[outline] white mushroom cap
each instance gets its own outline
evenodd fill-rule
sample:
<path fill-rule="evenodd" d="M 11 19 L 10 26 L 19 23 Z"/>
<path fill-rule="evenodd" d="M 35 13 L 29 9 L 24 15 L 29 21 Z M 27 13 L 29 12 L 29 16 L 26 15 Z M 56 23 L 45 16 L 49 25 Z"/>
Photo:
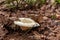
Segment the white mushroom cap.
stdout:
<path fill-rule="evenodd" d="M 15 24 L 19 26 L 26 27 L 34 27 L 41 26 L 33 20 L 29 18 L 19 18 L 20 21 L 14 21 L 14 25 Z"/>

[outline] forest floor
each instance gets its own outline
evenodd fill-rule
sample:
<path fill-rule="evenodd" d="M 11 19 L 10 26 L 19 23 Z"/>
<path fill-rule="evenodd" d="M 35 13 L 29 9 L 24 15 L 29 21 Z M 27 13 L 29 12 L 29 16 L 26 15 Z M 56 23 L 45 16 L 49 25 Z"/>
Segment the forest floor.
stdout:
<path fill-rule="evenodd" d="M 30 9 L 30 10 L 17 10 L 12 12 L 11 11 L 7 11 L 4 7 L 5 5 L 2 5 L 0 4 L 0 40 L 60 40 L 60 6 L 57 5 L 54 6 L 54 5 L 45 4 L 40 9 L 37 9 L 36 10 L 34 9 L 34 10 L 32 10 Z M 16 18 L 20 18 L 20 17 L 27 17 L 27 18 L 31 18 L 40 24 L 40 26 L 36 28 L 34 28 L 28 32 L 28 33 L 25 34 L 26 31 L 21 31 L 21 29 L 20 30 L 18 29 L 18 30 L 13 30 L 13 29 L 6 28 L 7 25 L 9 27 L 9 26 L 13 26 L 14 24 L 12 25 L 13 22 L 11 22 L 15 20 Z M 12 19 L 11 21 L 10 19 Z M 11 18 L 9 19 L 9 18 Z M 55 16 L 56 16 L 56 17 Z M 25 34 L 25 35 L 24 35 Z M 23 35 L 23 36 L 22 35 Z"/>

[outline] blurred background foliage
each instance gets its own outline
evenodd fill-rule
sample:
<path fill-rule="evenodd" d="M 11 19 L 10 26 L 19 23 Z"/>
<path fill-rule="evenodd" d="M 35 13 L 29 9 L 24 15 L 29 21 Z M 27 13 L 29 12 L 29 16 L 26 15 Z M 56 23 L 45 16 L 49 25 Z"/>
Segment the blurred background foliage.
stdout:
<path fill-rule="evenodd" d="M 7 7 L 10 8 L 14 8 L 12 9 L 19 8 L 24 8 L 28 6 L 32 6 L 31 7 L 35 6 L 39 6 L 45 3 L 47 1 L 43 0 L 6 0 L 5 2 Z"/>
<path fill-rule="evenodd" d="M 55 0 L 56 2 L 56 3 L 60 4 L 60 0 Z"/>
<path fill-rule="evenodd" d="M 32 7 L 39 7 L 45 4 L 46 2 L 46 0 L 6 0 L 5 3 L 6 3 L 6 7 L 11 9 L 15 9 L 18 8 L 23 9 L 27 7 L 27 8 Z M 55 4 L 59 3 L 60 5 L 60 0 L 51 0 L 51 3 L 57 3 Z"/>

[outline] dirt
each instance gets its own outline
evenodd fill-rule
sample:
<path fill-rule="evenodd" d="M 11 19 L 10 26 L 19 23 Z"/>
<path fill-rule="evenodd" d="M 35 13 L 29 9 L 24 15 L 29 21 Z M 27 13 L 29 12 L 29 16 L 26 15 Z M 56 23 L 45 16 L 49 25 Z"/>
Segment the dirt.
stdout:
<path fill-rule="evenodd" d="M 60 40 L 60 16 L 56 17 L 57 18 L 52 18 L 51 16 L 56 14 L 60 15 L 60 6 L 56 5 L 56 6 L 48 4 L 49 5 L 45 4 L 39 9 L 33 10 L 17 10 L 14 12 L 13 10 L 13 12 L 5 10 L 3 9 L 5 9 L 3 4 L 2 6 L 1 4 L 0 9 L 0 40 Z M 24 17 L 31 18 L 35 21 L 39 23 L 41 25 L 39 27 L 31 29 L 29 32 L 21 30 L 22 29 L 14 29 L 10 28 L 10 26 L 14 26 L 13 21 L 17 19 L 17 18 L 21 18 L 19 17 Z M 26 32 L 27 32 L 27 33 L 26 34 Z"/>

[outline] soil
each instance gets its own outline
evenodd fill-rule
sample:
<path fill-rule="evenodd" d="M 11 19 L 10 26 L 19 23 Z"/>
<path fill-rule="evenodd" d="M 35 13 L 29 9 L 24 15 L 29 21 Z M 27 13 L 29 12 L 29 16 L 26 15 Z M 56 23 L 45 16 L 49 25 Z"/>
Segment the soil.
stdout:
<path fill-rule="evenodd" d="M 0 7 L 0 40 L 60 40 L 60 10 L 60 6 L 58 5 L 56 5 L 44 4 L 41 8 L 32 10 L 31 9 L 27 10 L 20 10 L 12 11 L 12 12 L 5 9 L 7 8 L 3 7 L 6 5 L 1 4 Z M 18 18 L 19 18 L 22 17 L 32 18 L 32 19 L 40 24 L 40 26 L 36 28 L 32 28 L 29 32 L 21 30 L 22 29 L 13 29 L 9 27 L 12 26 L 10 27 L 14 26 L 13 21 L 17 19 Z M 52 15 L 54 15 L 57 14 L 59 15 L 58 18 L 56 15 L 56 17 Z M 15 26 L 16 26 L 16 25 L 15 24 Z M 26 34 L 26 32 L 27 32 L 27 33 Z"/>

